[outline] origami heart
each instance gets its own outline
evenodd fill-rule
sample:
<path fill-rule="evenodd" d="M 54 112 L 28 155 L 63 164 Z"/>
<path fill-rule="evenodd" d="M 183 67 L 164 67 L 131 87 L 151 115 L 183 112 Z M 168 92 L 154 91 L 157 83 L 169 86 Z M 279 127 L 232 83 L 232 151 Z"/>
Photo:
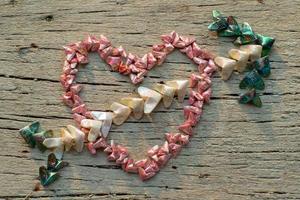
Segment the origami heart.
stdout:
<path fill-rule="evenodd" d="M 65 104 L 72 108 L 73 118 L 84 133 L 88 134 L 88 141 L 87 148 L 94 155 L 99 148 L 107 153 L 109 161 L 113 161 L 122 166 L 124 171 L 134 173 L 138 173 L 142 180 L 146 180 L 154 176 L 168 161 L 171 157 L 176 157 L 184 145 L 188 144 L 189 139 L 192 135 L 193 128 L 197 123 L 201 117 L 203 104 L 208 103 L 211 95 L 211 77 L 213 73 L 217 68 L 213 60 L 213 56 L 209 52 L 202 49 L 196 44 L 195 39 L 178 35 L 175 31 L 161 37 L 163 44 L 154 45 L 150 52 L 141 57 L 128 53 L 121 47 L 115 48 L 107 38 L 101 35 L 99 39 L 95 37 L 91 36 L 84 40 L 64 47 L 66 58 L 60 80 L 65 92 L 62 98 Z M 142 110 L 145 114 L 150 114 L 159 102 L 163 99 L 164 105 L 169 108 L 172 102 L 172 98 L 176 95 L 181 103 L 184 99 L 185 91 L 188 86 L 188 82 L 183 80 L 168 81 L 166 84 L 156 84 L 153 91 L 151 88 L 139 87 L 138 92 L 141 98 L 124 98 L 119 102 L 114 102 L 111 106 L 112 112 L 106 112 L 89 111 L 79 95 L 80 91 L 82 87 L 75 82 L 76 75 L 79 65 L 88 63 L 88 52 L 93 52 L 97 51 L 100 57 L 110 66 L 112 70 L 129 76 L 133 84 L 141 83 L 145 76 L 154 66 L 162 64 L 166 58 L 174 49 L 178 49 L 198 65 L 199 74 L 192 74 L 190 78 L 190 86 L 189 106 L 184 106 L 184 122 L 178 127 L 179 133 L 165 133 L 166 140 L 162 146 L 157 145 L 151 148 L 147 153 L 148 157 L 142 160 L 134 161 L 130 156 L 126 147 L 113 142 L 107 143 L 107 135 L 112 122 L 118 125 L 122 124 L 132 112 L 135 118 L 140 119 Z M 104 130 L 102 124 L 106 124 Z M 68 149 L 72 148 L 68 145 Z"/>

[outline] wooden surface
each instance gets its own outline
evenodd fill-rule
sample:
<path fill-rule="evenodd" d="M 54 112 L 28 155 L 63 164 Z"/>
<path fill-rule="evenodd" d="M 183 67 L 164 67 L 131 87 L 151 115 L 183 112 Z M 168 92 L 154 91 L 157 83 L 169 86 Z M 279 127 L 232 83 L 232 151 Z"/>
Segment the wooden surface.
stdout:
<path fill-rule="evenodd" d="M 198 43 L 220 55 L 227 55 L 227 51 L 233 47 L 230 39 L 210 36 L 206 28 L 211 20 L 211 10 L 218 9 L 225 13 L 237 16 L 240 22 L 247 21 L 259 33 L 276 37 L 276 42 L 271 56 L 272 74 L 265 82 L 267 87 L 262 96 L 264 106 L 260 109 L 238 104 L 236 100 L 240 91 L 237 86 L 243 75 L 235 75 L 227 82 L 223 82 L 217 74 L 213 77 L 213 96 L 211 104 L 205 107 L 204 115 L 190 144 L 185 148 L 177 159 L 173 160 L 154 178 L 146 182 L 141 182 L 136 175 L 128 175 L 112 164 L 108 162 L 101 152 L 95 158 L 87 152 L 66 154 L 64 159 L 70 162 L 70 166 L 61 172 L 62 178 L 49 187 L 31 195 L 32 199 L 156 199 L 300 199 L 300 154 L 299 86 L 300 82 L 299 67 L 299 17 L 300 1 L 265 0 L 263 4 L 253 0 L 213 0 L 209 1 L 197 0 L 144 0 L 90 1 L 76 0 L 1 0 L 0 5 L 0 101 L 0 128 L 1 132 L 0 149 L 0 199 L 22 199 L 32 190 L 34 181 L 38 174 L 38 167 L 45 164 L 46 154 L 42 154 L 36 149 L 30 149 L 19 135 L 17 130 L 34 120 L 40 120 L 44 129 L 57 128 L 73 123 L 70 110 L 59 99 L 62 92 L 58 79 L 61 72 L 61 66 L 63 58 L 62 45 L 81 40 L 89 33 L 97 35 L 104 34 L 112 41 L 115 46 L 122 45 L 128 51 L 142 55 L 149 51 L 151 45 L 160 42 L 159 36 L 174 30 L 183 35 L 194 35 L 197 39 Z M 137 158 L 143 157 L 146 149 L 155 144 L 161 144 L 164 132 L 173 131 L 182 118 L 182 105 L 175 102 L 169 110 L 159 107 L 152 115 L 153 124 L 147 118 L 137 121 L 132 119 L 120 127 L 113 127 L 110 137 L 121 143 L 128 145 L 131 153 Z M 111 72 L 96 54 L 92 54 L 88 65 L 80 71 L 78 81 L 84 84 L 83 98 L 92 109 L 106 110 L 111 102 L 132 92 L 135 88 L 127 78 Z M 186 77 L 197 68 L 184 55 L 176 52 L 169 56 L 166 63 L 150 72 L 143 85 L 148 86 L 157 81 Z"/>

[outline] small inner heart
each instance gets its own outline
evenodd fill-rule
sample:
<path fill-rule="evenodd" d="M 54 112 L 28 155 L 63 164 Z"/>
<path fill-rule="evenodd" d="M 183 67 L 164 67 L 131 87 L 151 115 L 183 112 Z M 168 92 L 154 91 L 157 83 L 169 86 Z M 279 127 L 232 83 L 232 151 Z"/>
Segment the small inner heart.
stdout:
<path fill-rule="evenodd" d="M 133 85 L 127 77 L 116 72 L 112 72 L 107 64 L 102 61 L 96 53 L 89 53 L 89 63 L 83 66 L 81 66 L 76 80 L 84 86 L 84 88 L 81 93 L 81 97 L 90 109 L 93 110 L 106 111 L 113 102 L 118 102 L 121 98 L 126 97 L 136 92 L 137 86 L 143 86 L 151 88 L 154 83 L 164 82 L 176 79 L 189 79 L 191 73 L 196 72 L 197 74 L 197 66 L 184 55 L 178 51 L 176 51 L 169 55 L 165 62 L 161 66 L 157 66 L 148 73 L 142 84 L 138 85 Z M 168 132 L 178 132 L 177 127 L 182 122 L 183 116 L 183 106 L 187 104 L 187 95 L 183 104 L 178 102 L 176 96 L 170 108 L 165 108 L 161 102 L 149 116 L 144 115 L 142 119 L 137 120 L 130 116 L 126 122 L 119 126 L 113 125 L 110 131 L 109 138 L 127 147 L 133 159 L 140 159 L 145 158 L 147 150 L 156 144 L 161 145 L 163 144 L 165 136 L 164 134 Z"/>

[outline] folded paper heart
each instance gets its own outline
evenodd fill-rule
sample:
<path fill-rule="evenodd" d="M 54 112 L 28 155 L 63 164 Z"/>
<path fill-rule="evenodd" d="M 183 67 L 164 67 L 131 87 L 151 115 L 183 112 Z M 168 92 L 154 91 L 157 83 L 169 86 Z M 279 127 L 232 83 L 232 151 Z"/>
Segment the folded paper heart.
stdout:
<path fill-rule="evenodd" d="M 38 132 L 40 128 L 40 123 L 36 121 L 36 122 L 29 124 L 31 125 L 26 126 L 19 131 L 21 135 L 24 139 L 31 147 L 35 147 L 36 143 L 36 141 L 35 141 L 33 136 L 37 133 L 38 133 Z"/>
<path fill-rule="evenodd" d="M 241 89 L 245 89 L 247 88 L 251 89 L 254 88 L 259 90 L 263 90 L 265 87 L 265 85 L 262 78 L 261 77 L 257 72 L 256 70 L 252 70 L 251 72 L 247 73 L 243 80 L 240 82 L 239 86 Z"/>
<path fill-rule="evenodd" d="M 176 80 L 174 81 L 167 81 L 166 84 L 167 85 L 171 87 L 175 88 L 175 94 L 177 95 L 178 99 L 179 102 L 183 102 L 184 100 L 184 99 L 188 85 L 189 85 L 189 82 L 186 80 Z"/>
<path fill-rule="evenodd" d="M 235 68 L 238 72 L 242 72 L 245 71 L 250 56 L 247 52 L 236 49 L 231 49 L 228 53 L 230 58 L 231 58 L 237 61 Z"/>
<path fill-rule="evenodd" d="M 129 116 L 131 112 L 131 111 L 130 107 L 124 105 L 116 102 L 115 102 L 111 104 L 110 108 L 113 112 L 113 123 L 117 125 L 120 125 L 126 121 Z"/>
<path fill-rule="evenodd" d="M 240 48 L 240 50 L 245 52 L 249 54 L 249 57 L 252 62 L 260 58 L 261 56 L 262 50 L 262 46 L 260 45 L 242 45 Z"/>
<path fill-rule="evenodd" d="M 102 135 L 101 130 L 102 125 L 102 121 L 90 119 L 83 119 L 81 122 L 81 127 L 89 129 L 88 138 L 87 138 L 89 142 L 95 142 L 97 138 L 101 136 Z"/>
<path fill-rule="evenodd" d="M 158 83 L 154 85 L 153 89 L 162 94 L 163 96 L 163 102 L 165 107 L 167 108 L 171 106 L 176 90 L 176 88 L 163 84 L 160 84 Z M 184 93 L 185 95 L 185 92 Z"/>
<path fill-rule="evenodd" d="M 250 104 L 248 103 L 252 104 L 257 107 L 261 107 L 262 105 L 261 99 L 260 98 L 258 94 L 257 94 L 255 89 L 251 89 L 251 90 L 245 93 L 240 96 L 239 102 L 243 104 Z"/>
<path fill-rule="evenodd" d="M 145 87 L 143 87 L 142 86 L 138 88 L 138 94 L 145 100 L 144 107 L 144 113 L 146 114 L 150 114 L 158 104 L 162 98 L 162 95 L 159 93 L 155 91 Z"/>
<path fill-rule="evenodd" d="M 93 111 L 90 113 L 93 119 L 98 120 L 102 122 L 102 125 L 100 130 L 101 134 L 100 136 L 101 136 L 106 138 L 108 134 L 112 124 L 113 114 L 110 112 L 105 112 Z"/>
<path fill-rule="evenodd" d="M 222 57 L 216 57 L 214 60 L 215 62 L 219 67 L 220 68 L 219 71 L 221 75 L 221 78 L 224 80 L 228 80 L 230 77 L 232 73 L 236 66 L 236 61 L 228 58 Z"/>
<path fill-rule="evenodd" d="M 39 172 L 39 178 L 43 186 L 46 186 L 52 183 L 58 178 L 59 178 L 59 175 L 57 171 L 58 171 L 64 167 L 69 165 L 68 164 L 68 163 L 64 161 L 57 159 L 54 153 L 50 153 L 48 156 L 47 165 L 47 167 L 43 166 L 40 167 Z"/>
<path fill-rule="evenodd" d="M 269 57 L 267 56 L 260 58 L 251 63 L 250 68 L 255 69 L 256 69 L 257 72 L 263 77 L 268 77 L 270 75 L 271 71 Z"/>

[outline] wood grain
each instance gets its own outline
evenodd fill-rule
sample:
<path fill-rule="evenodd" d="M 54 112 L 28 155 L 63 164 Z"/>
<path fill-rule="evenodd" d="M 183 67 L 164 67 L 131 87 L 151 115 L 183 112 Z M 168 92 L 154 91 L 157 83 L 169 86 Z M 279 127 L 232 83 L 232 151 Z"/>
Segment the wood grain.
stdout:
<path fill-rule="evenodd" d="M 72 165 L 61 172 L 62 177 L 53 185 L 31 194 L 32 199 L 191 199 L 300 199 L 300 134 L 299 107 L 300 94 L 299 55 L 300 29 L 297 22 L 299 15 L 300 1 L 281 1 L 277 0 L 260 2 L 253 0 L 216 0 L 206 1 L 198 0 L 174 1 L 160 0 L 114 0 L 108 1 L 84 0 L 1 0 L 0 5 L 0 101 L 0 127 L 1 133 L 0 150 L 0 199 L 24 199 L 26 195 L 32 191 L 33 181 L 37 176 L 39 166 L 45 164 L 46 155 L 35 149 L 29 149 L 17 132 L 19 128 L 34 120 L 40 120 L 44 129 L 57 128 L 73 123 L 70 110 L 59 100 L 62 91 L 58 79 L 61 72 L 61 66 L 63 58 L 62 45 L 83 39 L 88 33 L 96 35 L 105 34 L 116 46 L 121 45 L 128 51 L 142 55 L 149 51 L 152 44 L 159 43 L 159 36 L 174 30 L 184 35 L 194 35 L 200 45 L 224 57 L 232 46 L 231 39 L 212 36 L 207 30 L 212 9 L 218 9 L 225 13 L 237 16 L 240 22 L 247 20 L 258 33 L 276 37 L 276 42 L 271 56 L 272 74 L 266 81 L 266 90 L 261 94 L 264 106 L 260 109 L 237 104 L 237 99 L 240 92 L 237 86 L 243 75 L 234 75 L 228 82 L 223 82 L 217 74 L 213 77 L 213 98 L 211 104 L 205 107 L 204 115 L 190 144 L 185 148 L 177 159 L 173 159 L 157 176 L 146 182 L 141 182 L 136 175 L 129 175 L 123 172 L 116 166 L 106 161 L 105 156 L 100 152 L 95 158 L 87 152 L 66 154 L 65 159 Z M 166 131 L 174 131 L 176 126 L 182 118 L 182 105 L 175 102 L 169 110 L 159 106 L 152 115 L 152 123 L 147 117 L 139 121 L 132 119 L 120 127 L 113 126 L 111 138 L 128 146 L 131 153 L 137 158 L 141 158 L 148 147 L 161 142 Z M 90 54 L 90 64 L 80 70 L 78 81 L 84 85 L 83 98 L 92 109 L 106 110 L 110 103 L 134 91 L 136 87 L 130 84 L 128 78 L 110 72 L 105 64 L 94 54 Z M 148 86 L 158 81 L 186 77 L 197 68 L 179 52 L 174 52 L 167 59 L 166 63 L 150 72 L 143 85 Z"/>

